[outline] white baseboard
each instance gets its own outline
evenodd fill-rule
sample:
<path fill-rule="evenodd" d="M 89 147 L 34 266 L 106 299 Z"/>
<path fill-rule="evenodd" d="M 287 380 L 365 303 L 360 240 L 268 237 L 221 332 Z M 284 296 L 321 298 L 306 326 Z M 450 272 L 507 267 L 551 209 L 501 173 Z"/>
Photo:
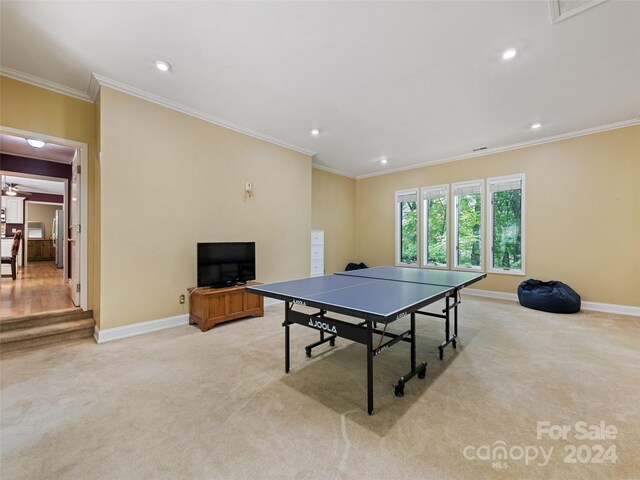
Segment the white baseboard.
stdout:
<path fill-rule="evenodd" d="M 586 310 L 610 313 L 633 316 L 640 316 L 640 307 L 630 306 L 624 305 L 610 304 L 594 302 L 588 302 L 584 301 L 586 302 L 582 302 L 582 309 Z"/>
<path fill-rule="evenodd" d="M 96 325 L 94 329 L 94 337 L 97 343 L 103 343 L 149 333 L 165 329 L 189 324 L 189 314 L 180 315 L 156 320 L 141 322 L 124 326 L 105 329 L 100 329 Z M 264 307 L 274 305 L 283 304 L 284 302 L 280 300 L 264 297 Z"/>
<path fill-rule="evenodd" d="M 470 295 L 483 297 L 503 300 L 514 301 L 518 301 L 517 294 L 494 291 L 476 289 L 474 288 L 466 288 L 461 291 L 462 295 L 466 294 Z"/>
<path fill-rule="evenodd" d="M 144 334 L 178 326 L 189 324 L 189 315 L 185 314 L 177 316 L 143 322 L 117 327 L 106 329 L 99 329 L 97 325 L 94 330 L 94 338 L 98 344 Z"/>
<path fill-rule="evenodd" d="M 189 321 L 189 314 L 184 314 L 177 316 L 106 329 L 100 329 L 96 326 L 94 330 L 94 338 L 98 344 L 144 334 L 178 326 L 187 325 Z M 640 307 L 584 301 L 581 306 L 583 310 L 603 312 L 640 317 Z M 461 292 L 469 295 L 518 302 L 518 294 L 468 288 Z M 285 303 L 280 300 L 265 297 L 264 302 L 265 307 L 281 304 Z"/>
<path fill-rule="evenodd" d="M 602 303 L 596 302 L 583 301 L 581 304 L 581 310 L 594 311 L 633 316 L 640 316 L 640 307 L 623 305 Z M 518 302 L 518 294 L 476 289 L 472 288 L 468 288 L 463 290 L 462 289 L 462 294 L 466 294 L 470 295 L 503 300 L 513 301 Z"/>

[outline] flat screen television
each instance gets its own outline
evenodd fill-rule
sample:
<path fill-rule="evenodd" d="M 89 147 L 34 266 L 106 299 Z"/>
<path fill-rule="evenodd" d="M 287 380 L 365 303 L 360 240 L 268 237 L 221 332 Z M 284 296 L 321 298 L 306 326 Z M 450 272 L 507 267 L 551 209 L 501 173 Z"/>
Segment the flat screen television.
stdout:
<path fill-rule="evenodd" d="M 217 242 L 213 243 L 197 243 L 197 287 L 211 287 L 216 288 L 244 284 L 251 280 L 255 280 L 255 242 Z"/>

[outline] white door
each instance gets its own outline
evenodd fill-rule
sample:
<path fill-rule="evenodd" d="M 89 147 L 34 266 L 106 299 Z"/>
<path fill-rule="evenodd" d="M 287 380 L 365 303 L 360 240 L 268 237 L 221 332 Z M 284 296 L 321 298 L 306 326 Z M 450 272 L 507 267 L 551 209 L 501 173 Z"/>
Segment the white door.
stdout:
<path fill-rule="evenodd" d="M 81 227 L 80 222 L 80 195 L 79 188 L 80 184 L 79 161 L 79 152 L 77 149 L 72 164 L 71 195 L 70 203 L 71 217 L 70 225 L 68 228 L 68 240 L 70 244 L 71 254 L 71 276 L 70 283 L 72 300 L 75 306 L 80 306 L 80 231 Z"/>

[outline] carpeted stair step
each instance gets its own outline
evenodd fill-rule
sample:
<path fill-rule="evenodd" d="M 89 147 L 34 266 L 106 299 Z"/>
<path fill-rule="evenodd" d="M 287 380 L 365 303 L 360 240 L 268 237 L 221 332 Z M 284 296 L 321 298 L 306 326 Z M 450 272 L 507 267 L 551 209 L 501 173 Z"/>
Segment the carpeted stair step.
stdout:
<path fill-rule="evenodd" d="M 0 319 L 0 332 L 5 332 L 13 330 L 48 325 L 89 318 L 92 318 L 93 314 L 92 310 L 84 311 L 80 308 L 66 309 L 43 313 L 32 314 L 3 318 Z"/>
<path fill-rule="evenodd" d="M 89 338 L 93 335 L 95 323 L 93 318 L 82 318 L 82 319 L 63 321 L 59 322 L 14 329 L 0 332 L 0 350 L 3 353 L 57 343 L 80 338 Z"/>

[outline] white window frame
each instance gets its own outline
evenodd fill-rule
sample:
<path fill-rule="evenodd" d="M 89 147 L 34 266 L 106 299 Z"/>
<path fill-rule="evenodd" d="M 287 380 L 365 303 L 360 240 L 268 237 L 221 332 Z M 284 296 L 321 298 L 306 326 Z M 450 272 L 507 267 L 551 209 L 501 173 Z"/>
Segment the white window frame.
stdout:
<path fill-rule="evenodd" d="M 484 179 L 478 179 L 476 180 L 452 183 L 451 188 L 451 203 L 453 210 L 452 220 L 453 224 L 451 230 L 452 234 L 451 249 L 451 264 L 453 270 L 472 271 L 483 271 L 484 261 L 484 229 L 485 207 L 484 184 Z M 459 212 L 456 191 L 457 189 L 478 186 L 481 201 L 480 222 L 480 265 L 476 267 L 459 266 L 457 253 L 458 249 L 458 216 Z"/>
<path fill-rule="evenodd" d="M 451 202 L 449 196 L 449 184 L 442 184 L 421 188 L 421 207 L 422 211 L 421 220 L 422 220 L 421 231 L 422 246 L 421 251 L 422 257 L 421 266 L 425 268 L 442 269 L 448 269 L 450 264 L 450 206 Z M 444 191 L 444 197 L 446 200 L 446 242 L 447 262 L 443 265 L 435 265 L 427 263 L 428 258 L 428 254 L 427 250 L 428 246 L 428 237 L 427 233 L 428 223 L 428 214 L 427 199 L 424 197 L 431 192 L 439 192 Z"/>
<path fill-rule="evenodd" d="M 486 201 L 489 208 L 486 209 L 487 213 L 487 224 L 488 228 L 487 235 L 487 271 L 493 273 L 511 275 L 525 275 L 525 173 L 504 176 L 487 178 L 487 197 Z M 493 212 L 492 185 L 514 182 L 519 180 L 521 183 L 521 269 L 506 269 L 493 267 Z"/>
<path fill-rule="evenodd" d="M 395 265 L 400 266 L 419 267 L 420 263 L 421 250 L 420 241 L 420 223 L 421 225 L 420 217 L 421 213 L 419 193 L 419 188 L 413 188 L 397 191 L 395 193 L 394 199 L 395 221 Z M 416 234 L 417 246 L 417 263 L 405 263 L 400 261 L 401 255 L 400 233 L 401 221 L 399 207 L 399 197 L 405 195 L 411 195 L 412 194 L 416 196 L 417 217 L 416 226 L 417 230 Z"/>

